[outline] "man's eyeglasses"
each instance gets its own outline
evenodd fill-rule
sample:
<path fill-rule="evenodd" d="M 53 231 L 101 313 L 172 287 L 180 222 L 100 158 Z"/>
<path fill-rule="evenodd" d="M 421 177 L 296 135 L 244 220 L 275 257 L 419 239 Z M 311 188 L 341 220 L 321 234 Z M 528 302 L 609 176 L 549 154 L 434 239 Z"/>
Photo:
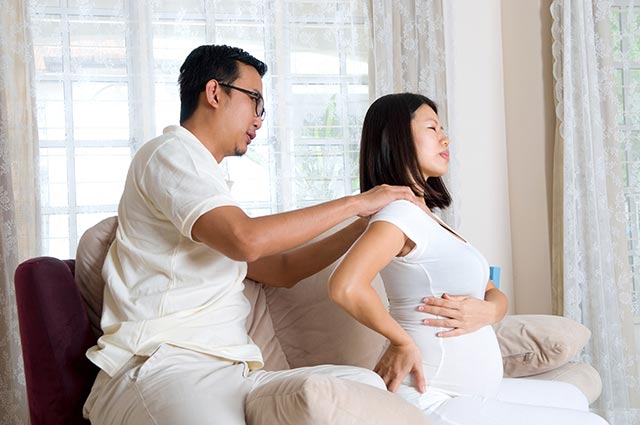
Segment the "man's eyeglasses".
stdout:
<path fill-rule="evenodd" d="M 237 90 L 249 96 L 255 103 L 255 110 L 256 116 L 260 118 L 263 121 L 266 115 L 266 111 L 264 105 L 264 100 L 261 94 L 255 91 L 252 91 L 235 86 L 230 84 L 224 83 L 219 82 L 218 84 L 221 86 Z"/>

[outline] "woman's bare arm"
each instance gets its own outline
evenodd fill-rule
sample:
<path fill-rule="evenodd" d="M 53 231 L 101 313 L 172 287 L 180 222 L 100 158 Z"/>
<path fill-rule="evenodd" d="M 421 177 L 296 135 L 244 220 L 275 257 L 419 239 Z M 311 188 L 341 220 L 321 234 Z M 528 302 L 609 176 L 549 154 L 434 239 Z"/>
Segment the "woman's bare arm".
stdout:
<path fill-rule="evenodd" d="M 406 375 L 412 372 L 418 385 L 419 391 L 424 392 L 425 387 L 420 353 L 415 343 L 407 333 L 390 315 L 371 284 L 374 276 L 404 248 L 407 239 L 403 232 L 395 226 L 386 222 L 373 222 L 352 247 L 332 275 L 329 282 L 330 298 L 361 323 L 384 336 L 390 341 L 391 344 L 374 370 L 385 380 L 389 390 L 395 392 Z"/>

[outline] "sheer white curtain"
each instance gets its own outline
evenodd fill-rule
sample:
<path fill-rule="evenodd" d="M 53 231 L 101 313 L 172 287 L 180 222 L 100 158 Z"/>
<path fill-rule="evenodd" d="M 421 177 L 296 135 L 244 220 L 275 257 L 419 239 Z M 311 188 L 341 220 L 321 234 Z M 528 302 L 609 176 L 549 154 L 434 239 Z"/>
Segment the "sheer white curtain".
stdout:
<path fill-rule="evenodd" d="M 563 314 L 586 325 L 593 332 L 582 358 L 589 362 L 599 371 L 603 381 L 603 392 L 595 408 L 614 425 L 640 424 L 640 352 L 636 339 L 638 315 L 637 290 L 632 283 L 638 280 L 637 269 L 633 275 L 629 265 L 636 255 L 638 209 L 635 202 L 640 190 L 639 171 L 638 104 L 637 83 L 623 81 L 627 76 L 622 72 L 617 85 L 617 61 L 637 61 L 640 38 L 624 32 L 637 30 L 638 23 L 633 3 L 596 0 L 557 0 L 552 3 L 554 71 L 558 119 L 560 123 L 555 162 L 559 178 L 555 198 L 562 206 L 560 222 L 555 222 L 554 249 L 562 255 L 554 255 L 556 269 L 562 270 L 561 279 L 553 283 L 561 289 Z M 616 101 L 616 94 L 622 100 L 628 90 L 635 91 L 635 106 Z M 630 42 L 634 55 L 615 54 Z"/>
<path fill-rule="evenodd" d="M 268 116 L 246 156 L 222 161 L 234 183 L 231 190 L 251 215 L 260 215 L 312 204 L 351 193 L 358 187 L 358 145 L 362 119 L 369 103 L 368 90 L 369 31 L 364 0 L 299 1 L 295 0 L 158 0 L 147 2 L 124 0 L 11 0 L 4 3 L 0 24 L 0 212 L 2 268 L 0 272 L 0 423 L 28 423 L 20 346 L 13 291 L 13 273 L 19 261 L 40 254 L 72 259 L 78 239 L 86 228 L 115 213 L 131 155 L 148 139 L 161 132 L 164 126 L 177 123 L 179 116 L 178 69 L 187 54 L 198 45 L 214 43 L 240 46 L 266 62 L 270 69 L 263 82 Z M 35 201 L 40 193 L 41 205 Z"/>
<path fill-rule="evenodd" d="M 179 67 L 190 50 L 201 44 L 217 43 L 242 47 L 270 65 L 263 84 L 268 117 L 246 156 L 222 161 L 234 182 L 232 190 L 250 214 L 258 215 L 300 207 L 347 194 L 357 187 L 357 156 L 360 127 L 368 102 L 368 36 L 365 2 L 353 0 L 301 1 L 277 0 L 246 1 L 226 0 L 159 0 L 151 2 L 85 0 L 33 1 L 33 26 L 37 72 L 42 171 L 44 252 L 60 256 L 73 256 L 78 236 L 89 226 L 115 211 L 131 154 L 150 137 L 161 132 L 163 127 L 179 120 L 177 76 Z"/>
<path fill-rule="evenodd" d="M 36 254 L 36 238 L 38 233 L 36 175 L 37 132 L 33 96 L 33 56 L 28 25 L 27 3 L 23 0 L 11 0 L 3 3 L 3 12 L 0 16 L 0 257 L 0 416 L 2 423 L 15 424 L 28 423 L 27 404 L 24 382 L 24 374 L 17 316 L 13 275 L 18 262 Z"/>
<path fill-rule="evenodd" d="M 372 52 L 369 74 L 370 81 L 369 90 L 371 101 L 386 94 L 402 92 L 413 92 L 422 94 L 435 101 L 438 107 L 438 114 L 446 132 L 447 124 L 446 74 L 446 63 L 444 37 L 444 21 L 442 0 L 400 0 L 391 2 L 386 0 L 367 0 L 371 34 Z M 454 197 L 454 204 L 442 213 L 446 221 L 455 227 L 459 224 L 455 212 L 455 196 L 457 183 L 455 179 L 458 163 L 456 155 L 456 146 L 454 142 L 451 146 L 451 160 L 449 174 L 444 178 Z"/>

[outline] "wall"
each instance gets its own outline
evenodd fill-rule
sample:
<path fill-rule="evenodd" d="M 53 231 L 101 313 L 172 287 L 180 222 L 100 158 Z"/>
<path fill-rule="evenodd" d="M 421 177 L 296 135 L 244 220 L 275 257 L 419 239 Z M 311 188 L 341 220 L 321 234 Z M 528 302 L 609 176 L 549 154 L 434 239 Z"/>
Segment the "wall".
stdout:
<path fill-rule="evenodd" d="M 460 174 L 454 195 L 460 218 L 460 232 L 484 253 L 490 263 L 502 266 L 502 287 L 510 301 L 510 313 L 551 313 L 550 262 L 551 173 L 555 123 L 553 92 L 549 0 L 448 0 L 444 2 L 447 61 L 447 84 L 450 136 L 460 163 Z"/>
<path fill-rule="evenodd" d="M 502 35 L 509 186 L 515 308 L 516 313 L 551 313 L 551 262 L 550 245 L 553 148 L 555 127 L 552 68 L 550 0 L 502 0 Z"/>
<path fill-rule="evenodd" d="M 459 231 L 487 257 L 490 264 L 502 266 L 501 288 L 510 300 L 509 312 L 514 313 L 515 301 L 512 273 L 512 257 L 509 190 L 508 183 L 502 54 L 500 0 L 448 0 L 444 2 L 445 30 L 445 40 L 447 56 L 447 89 L 451 150 L 460 164 L 454 196 L 455 207 L 460 219 Z"/>

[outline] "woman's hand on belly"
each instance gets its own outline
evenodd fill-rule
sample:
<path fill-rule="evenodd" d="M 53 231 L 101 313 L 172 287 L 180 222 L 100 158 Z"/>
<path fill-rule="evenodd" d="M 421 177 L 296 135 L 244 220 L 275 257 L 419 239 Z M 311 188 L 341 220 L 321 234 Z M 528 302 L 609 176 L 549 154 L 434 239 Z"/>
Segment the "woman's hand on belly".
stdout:
<path fill-rule="evenodd" d="M 424 298 L 424 303 L 418 307 L 418 310 L 435 315 L 443 317 L 442 319 L 424 319 L 423 323 L 428 326 L 450 328 L 450 330 L 437 333 L 436 336 L 441 337 L 452 337 L 467 334 L 475 331 L 485 326 L 490 325 L 500 320 L 498 314 L 495 303 L 468 296 L 455 296 L 444 294 L 442 298 L 430 297 Z"/>
<path fill-rule="evenodd" d="M 412 374 L 416 383 L 420 394 L 426 391 L 425 381 L 422 366 L 421 353 L 415 343 L 411 343 L 403 345 L 390 344 L 374 369 L 383 379 L 387 387 L 390 392 L 396 392 L 405 377 L 410 373 Z"/>

